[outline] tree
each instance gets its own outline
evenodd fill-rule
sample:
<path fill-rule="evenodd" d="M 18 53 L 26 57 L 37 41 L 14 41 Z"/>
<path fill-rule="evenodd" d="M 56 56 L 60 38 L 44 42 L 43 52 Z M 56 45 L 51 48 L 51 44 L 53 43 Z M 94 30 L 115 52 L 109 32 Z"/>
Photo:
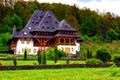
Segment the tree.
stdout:
<path fill-rule="evenodd" d="M 83 37 L 84 41 L 87 41 L 89 39 L 88 35 L 84 35 Z"/>
<path fill-rule="evenodd" d="M 99 50 L 97 50 L 97 54 L 96 55 L 97 59 L 99 59 L 103 61 L 104 62 L 106 62 L 110 60 L 111 58 L 111 56 L 106 49 L 102 48 Z"/>
<path fill-rule="evenodd" d="M 39 48 L 37 53 L 38 55 L 38 63 L 41 64 L 42 63 L 41 58 L 42 57 L 40 51 L 40 50 Z"/>
<path fill-rule="evenodd" d="M 91 52 L 88 48 L 87 50 L 87 56 L 88 60 L 90 58 L 92 58 L 92 50 Z"/>
<path fill-rule="evenodd" d="M 7 45 L 8 42 L 11 37 L 11 34 L 9 33 L 4 33 L 6 34 L 1 34 L 0 37 L 1 39 L 0 40 L 1 42 L 0 43 L 4 44 L 2 45 Z"/>
<path fill-rule="evenodd" d="M 73 16 L 69 16 L 66 20 L 69 24 L 77 30 L 79 30 L 80 25 L 78 24 L 78 20 Z"/>
<path fill-rule="evenodd" d="M 31 2 L 28 3 L 28 7 L 30 10 L 32 14 L 34 11 L 34 10 L 38 9 L 35 3 Z"/>
<path fill-rule="evenodd" d="M 54 53 L 54 62 L 57 63 L 58 57 L 58 48 L 59 47 L 55 46 L 54 51 L 55 55 Z"/>
<path fill-rule="evenodd" d="M 25 49 L 24 54 L 24 60 L 28 59 L 27 58 L 27 49 Z"/>
<path fill-rule="evenodd" d="M 111 29 L 107 31 L 106 36 L 106 40 L 111 40 L 109 41 L 116 40 L 118 39 L 118 34 L 119 33 L 115 32 L 115 30 Z"/>
<path fill-rule="evenodd" d="M 18 65 L 17 64 L 16 57 L 14 55 L 13 62 L 14 66 Z"/>
<path fill-rule="evenodd" d="M 95 17 L 93 16 L 88 16 L 90 17 L 86 18 L 86 20 L 81 24 L 80 29 L 83 35 L 87 34 L 88 36 L 92 36 L 96 35 L 96 34 L 98 31 L 98 29 L 96 25 Z"/>
<path fill-rule="evenodd" d="M 15 23 L 17 25 L 17 29 L 20 30 L 22 29 L 23 23 L 22 19 L 16 14 L 13 14 L 13 16 L 11 18 L 13 26 Z"/>

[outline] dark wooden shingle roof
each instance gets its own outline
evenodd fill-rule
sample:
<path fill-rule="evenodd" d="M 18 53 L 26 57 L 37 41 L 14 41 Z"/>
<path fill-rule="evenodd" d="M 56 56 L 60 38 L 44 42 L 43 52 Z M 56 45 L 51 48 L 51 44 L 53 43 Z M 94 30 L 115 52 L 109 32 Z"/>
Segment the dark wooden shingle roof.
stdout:
<path fill-rule="evenodd" d="M 27 38 L 31 38 L 29 37 L 34 38 L 36 37 L 37 38 L 45 37 L 50 38 L 55 37 L 53 36 L 39 36 L 41 35 L 37 36 L 33 35 L 30 33 L 38 31 L 41 32 L 54 32 L 60 30 L 73 31 L 77 31 L 69 25 L 65 20 L 60 21 L 58 20 L 57 19 L 54 14 L 50 11 L 40 10 L 35 10 L 33 14 L 26 25 L 23 29 L 24 30 L 22 30 L 18 32 L 17 33 L 16 29 L 13 30 L 13 34 L 12 38 L 20 37 Z M 56 34 L 58 35 L 54 35 L 57 36 L 59 35 L 60 37 L 60 34 Z M 73 35 L 73 37 L 76 37 L 76 35 Z M 63 36 L 62 34 L 61 36 Z"/>

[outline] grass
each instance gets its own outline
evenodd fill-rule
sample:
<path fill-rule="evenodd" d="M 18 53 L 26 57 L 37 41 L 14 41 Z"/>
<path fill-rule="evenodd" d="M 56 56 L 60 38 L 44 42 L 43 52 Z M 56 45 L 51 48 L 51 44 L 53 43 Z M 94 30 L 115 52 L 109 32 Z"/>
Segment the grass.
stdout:
<path fill-rule="evenodd" d="M 39 70 L 41 69 L 37 70 L 16 70 L 10 71 L 12 70 L 6 71 L 0 71 L 0 79 L 3 80 L 119 80 L 120 78 L 120 68 L 114 68 L 116 67 L 112 68 L 114 67 L 110 68 L 77 68 L 61 69 L 45 69 Z"/>
<path fill-rule="evenodd" d="M 111 43 L 95 42 L 91 41 L 89 41 L 85 42 L 85 41 L 81 43 L 81 57 L 84 56 L 82 57 L 86 56 L 87 50 L 88 48 L 91 52 L 92 50 L 93 56 L 94 57 L 95 57 L 96 51 L 102 48 L 108 49 L 107 50 L 111 55 L 116 54 L 120 54 L 120 40 L 118 41 L 114 41 Z"/>
<path fill-rule="evenodd" d="M 17 65 L 33 65 L 38 64 L 38 61 L 36 60 L 17 60 Z M 13 60 L 0 60 L 0 62 L 3 66 L 8 65 L 13 66 Z M 78 63 L 83 64 L 86 62 L 84 61 L 78 61 L 70 60 L 70 64 Z M 57 64 L 66 64 L 66 60 L 58 60 Z M 47 60 L 47 64 L 55 64 L 54 61 L 50 60 Z"/>

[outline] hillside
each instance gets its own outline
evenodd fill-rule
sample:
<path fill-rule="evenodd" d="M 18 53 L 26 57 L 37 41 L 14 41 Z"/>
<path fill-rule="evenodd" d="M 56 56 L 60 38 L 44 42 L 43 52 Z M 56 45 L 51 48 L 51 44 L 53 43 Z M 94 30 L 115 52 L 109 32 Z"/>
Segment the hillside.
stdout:
<path fill-rule="evenodd" d="M 116 16 L 115 14 L 109 12 L 105 13 L 99 13 L 95 11 L 93 11 L 87 8 L 79 9 L 76 5 L 72 6 L 62 4 L 58 3 L 60 4 L 55 3 L 51 4 L 47 3 L 39 3 L 35 1 L 33 2 L 29 2 L 19 1 L 15 3 L 14 8 L 6 5 L 7 6 L 3 6 L 2 2 L 0 5 L 0 46 L 5 47 L 3 46 L 8 46 L 7 42 L 11 37 L 12 32 L 13 28 L 14 23 L 15 24 L 17 25 L 17 29 L 20 30 L 24 27 L 32 14 L 36 9 L 41 10 L 49 10 L 53 12 L 59 20 L 65 19 L 71 26 L 78 30 L 77 34 L 82 37 L 84 38 L 85 34 L 86 35 L 89 37 L 98 37 L 95 39 L 99 39 L 101 43 L 102 42 L 111 42 L 114 40 L 119 40 L 120 38 L 120 16 Z M 83 44 L 86 45 L 88 44 Z"/>

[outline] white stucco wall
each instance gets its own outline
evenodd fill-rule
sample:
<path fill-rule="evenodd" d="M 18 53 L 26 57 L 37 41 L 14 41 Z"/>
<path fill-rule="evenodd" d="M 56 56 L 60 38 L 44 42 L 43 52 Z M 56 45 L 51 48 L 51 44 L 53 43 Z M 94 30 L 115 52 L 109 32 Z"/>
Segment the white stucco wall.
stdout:
<path fill-rule="evenodd" d="M 36 49 L 37 52 L 38 48 L 39 47 L 33 47 L 33 40 L 31 38 L 28 45 L 26 38 L 24 41 L 24 44 L 21 43 L 21 39 L 18 39 L 16 49 L 16 54 L 24 54 L 22 51 L 22 49 L 31 49 L 30 53 L 27 54 L 36 54 L 38 53 L 34 53 L 33 50 L 34 49 Z"/>
<path fill-rule="evenodd" d="M 16 49 L 16 54 L 23 54 L 25 53 L 21 50 L 24 49 L 30 49 L 31 50 L 30 53 L 27 54 L 38 54 L 37 53 L 38 49 L 40 49 L 40 47 L 34 47 L 33 45 L 34 43 L 32 39 L 29 40 L 29 44 L 27 43 L 27 39 L 24 40 L 24 44 L 21 43 L 21 39 L 18 39 Z M 58 45 L 58 49 L 64 50 L 65 52 L 65 48 L 69 48 L 70 49 L 70 53 L 75 54 L 77 50 L 78 52 L 80 49 L 80 44 L 76 42 L 76 44 L 72 46 L 73 45 Z M 36 53 L 35 52 L 34 50 L 36 49 Z M 45 47 L 47 49 L 49 48 L 47 47 Z M 42 47 L 43 50 L 44 48 L 44 47 Z"/>
<path fill-rule="evenodd" d="M 76 51 L 80 51 L 80 44 L 76 42 L 76 44 L 72 46 L 73 45 L 58 45 L 58 49 L 64 50 L 66 53 L 65 48 L 69 48 L 70 50 L 71 55 L 72 54 L 76 54 Z"/>

